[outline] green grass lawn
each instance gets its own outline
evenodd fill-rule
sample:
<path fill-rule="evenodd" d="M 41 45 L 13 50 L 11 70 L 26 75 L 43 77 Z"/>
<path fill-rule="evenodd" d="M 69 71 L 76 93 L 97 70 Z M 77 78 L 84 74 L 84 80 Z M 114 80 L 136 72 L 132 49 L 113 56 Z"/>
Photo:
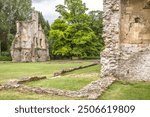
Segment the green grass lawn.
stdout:
<path fill-rule="evenodd" d="M 26 83 L 26 85 L 31 86 L 36 86 L 37 88 L 37 86 L 49 88 L 55 88 L 67 90 L 71 90 L 76 91 L 74 90 L 79 90 L 91 82 L 99 79 L 99 74 L 98 74 L 100 70 L 100 69 L 99 65 L 95 65 L 97 66 L 93 66 L 88 68 L 78 70 L 68 73 L 63 76 L 61 76 L 54 78 L 50 78 L 45 80 L 30 82 L 31 83 Z"/>
<path fill-rule="evenodd" d="M 29 76 L 34 76 L 42 75 L 47 76 L 48 79 L 44 80 L 27 83 L 26 84 L 26 85 L 31 86 L 38 86 L 43 87 L 56 88 L 68 90 L 78 90 L 85 86 L 91 82 L 100 78 L 98 74 L 100 70 L 100 69 L 99 65 L 75 71 L 60 77 L 55 78 L 53 77 L 53 73 L 63 69 L 66 68 L 76 67 L 78 66 L 85 65 L 93 63 L 93 61 L 51 61 L 53 62 L 35 63 L 22 63 L 0 62 L 0 82 L 2 83 L 12 79 L 16 79 Z M 40 95 L 32 93 L 22 94 L 24 93 L 18 93 L 17 91 L 13 90 L 2 90 L 4 91 L 0 91 L 0 99 L 9 99 L 7 100 L 17 99 L 21 100 L 22 99 L 65 99 L 80 99 L 78 98 L 69 98 L 61 96 L 44 95 Z"/>
<path fill-rule="evenodd" d="M 54 72 L 61 70 L 65 68 L 78 67 L 76 66 L 85 65 L 92 63 L 91 61 L 53 61 L 51 62 L 35 63 L 18 63 L 4 62 L 0 62 L 0 83 L 5 82 L 12 79 L 16 79 L 24 77 L 33 76 L 39 76 L 43 75 L 48 77 L 52 77 Z"/>
<path fill-rule="evenodd" d="M 26 84 L 26 85 L 31 86 L 36 86 L 54 88 L 58 88 L 68 90 L 78 90 L 83 87 L 90 83 L 92 81 L 96 80 L 100 78 L 99 74 L 100 70 L 100 66 L 98 65 L 83 69 L 74 71 L 66 74 L 60 77 L 54 78 L 52 77 L 54 72 L 56 72 L 65 68 L 76 67 L 82 65 L 86 65 L 92 63 L 91 61 L 50 61 L 52 62 L 36 63 L 18 63 L 4 62 L 0 62 L 0 83 L 5 82 L 12 79 L 16 79 L 29 76 L 34 76 L 43 75 L 47 76 L 48 79 L 44 80 L 27 83 Z M 150 82 L 133 82 L 117 81 L 107 89 L 99 99 L 100 100 L 150 100 Z M 0 99 L 3 100 L 32 100 L 32 99 L 37 100 L 41 99 L 42 100 L 57 100 L 80 99 L 78 98 L 70 98 L 61 96 L 45 95 L 41 95 L 33 93 L 20 93 L 18 92 L 14 89 L 10 90 L 6 90 L 0 91 Z"/>
<path fill-rule="evenodd" d="M 150 82 L 129 82 L 123 81 L 119 81 L 115 83 L 111 86 L 109 88 L 99 99 L 104 100 L 150 100 Z"/>
<path fill-rule="evenodd" d="M 71 77 L 67 76 L 69 77 L 62 76 L 64 77 L 54 79 L 50 79 L 38 81 L 34 82 L 26 83 L 26 85 L 34 87 L 33 86 L 39 87 L 54 88 L 68 90 L 73 90 L 71 91 L 79 90 L 91 82 L 98 79 L 97 77 L 93 78 L 80 77 L 76 78 L 78 77 L 69 76 Z"/>

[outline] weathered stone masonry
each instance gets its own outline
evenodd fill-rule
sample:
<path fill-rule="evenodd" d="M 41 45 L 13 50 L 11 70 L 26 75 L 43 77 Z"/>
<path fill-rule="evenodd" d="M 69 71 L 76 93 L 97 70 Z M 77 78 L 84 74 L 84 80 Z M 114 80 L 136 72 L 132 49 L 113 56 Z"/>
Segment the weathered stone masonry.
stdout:
<path fill-rule="evenodd" d="M 108 76 L 114 76 L 120 79 L 141 80 L 150 80 L 150 72 L 149 74 L 150 68 L 150 14 L 149 16 L 150 10 L 150 0 L 104 0 L 104 32 L 103 36 L 105 40 L 106 47 L 104 51 L 102 53 L 101 62 L 102 66 L 102 70 L 101 72 L 103 77 Z"/>
<path fill-rule="evenodd" d="M 49 60 L 49 54 L 48 43 L 43 30 L 42 29 L 40 23 L 39 25 L 38 17 L 38 13 L 37 11 L 33 11 L 32 14 L 32 20 L 28 21 L 18 21 L 16 22 L 17 28 L 17 32 L 14 41 L 13 40 L 11 49 L 12 61 L 15 62 L 30 62 L 41 61 L 45 61 Z"/>
<path fill-rule="evenodd" d="M 118 66 L 119 50 L 119 46 L 120 42 L 119 37 L 120 30 L 119 32 L 120 26 L 119 28 L 120 16 L 120 1 L 118 0 L 104 0 L 104 19 L 103 21 L 104 25 L 103 32 L 103 36 L 105 43 L 106 46 L 104 51 L 101 54 L 101 59 L 102 69 L 101 74 L 102 72 L 102 77 L 114 75 Z"/>
<path fill-rule="evenodd" d="M 23 93 L 33 92 L 39 94 L 45 94 L 56 95 L 70 97 L 86 98 L 93 99 L 97 99 L 108 87 L 109 86 L 115 81 L 115 78 L 109 77 L 95 81 L 88 85 L 77 91 L 62 90 L 60 89 L 50 88 L 34 87 L 30 87 L 23 84 L 24 83 L 34 81 L 42 80 L 46 79 L 45 75 L 44 77 L 38 77 L 34 76 L 36 77 L 32 77 L 20 79 L 12 81 L 10 81 L 4 84 L 0 84 L 0 91 L 2 90 L 15 89 L 20 92 Z"/>

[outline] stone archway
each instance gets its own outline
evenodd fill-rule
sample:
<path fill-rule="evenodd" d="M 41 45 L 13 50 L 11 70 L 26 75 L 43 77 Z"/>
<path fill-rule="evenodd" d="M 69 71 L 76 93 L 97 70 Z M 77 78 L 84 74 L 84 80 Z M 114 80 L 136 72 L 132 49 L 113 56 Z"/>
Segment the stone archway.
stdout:
<path fill-rule="evenodd" d="M 102 70 L 101 72 L 103 77 L 108 76 L 114 76 L 121 79 L 143 80 L 150 80 L 150 75 L 148 75 L 150 70 L 150 52 L 149 48 L 150 42 L 150 15 L 149 17 L 150 5 L 149 0 L 104 0 L 104 29 L 103 36 L 105 41 L 106 47 L 104 51 L 102 52 L 101 57 Z"/>

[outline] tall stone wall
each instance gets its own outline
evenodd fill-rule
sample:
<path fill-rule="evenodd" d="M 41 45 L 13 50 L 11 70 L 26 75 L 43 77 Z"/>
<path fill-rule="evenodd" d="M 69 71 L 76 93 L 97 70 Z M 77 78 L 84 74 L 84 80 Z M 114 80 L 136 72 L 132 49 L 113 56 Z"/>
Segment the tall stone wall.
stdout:
<path fill-rule="evenodd" d="M 149 15 L 150 9 L 148 9 L 147 0 L 122 0 L 121 5 L 122 10 L 121 11 L 121 33 L 120 38 L 121 42 L 120 47 L 121 45 L 122 59 L 127 59 L 125 58 L 131 57 L 129 56 L 134 54 L 132 53 L 136 53 L 142 50 L 144 50 L 149 46 L 150 42 L 150 17 Z"/>
<path fill-rule="evenodd" d="M 14 41 L 12 43 L 11 51 L 12 61 L 15 62 L 30 62 L 41 61 L 45 61 L 49 60 L 49 55 L 48 42 L 44 33 L 44 32 L 41 27 L 38 20 L 38 13 L 37 11 L 33 11 L 32 14 L 32 20 L 30 21 L 17 21 L 16 24 L 17 28 L 17 32 Z"/>
<path fill-rule="evenodd" d="M 105 40 L 106 47 L 102 54 L 101 65 L 102 63 L 102 75 L 103 77 L 108 76 L 114 76 L 120 79 L 145 80 L 150 80 L 150 75 L 148 75 L 150 70 L 150 16 L 149 14 L 150 10 L 150 1 L 148 0 L 104 0 L 104 31 L 103 36 Z"/>
<path fill-rule="evenodd" d="M 120 40 L 119 35 L 120 37 L 120 0 L 104 0 L 104 12 L 103 16 L 104 20 L 103 21 L 104 25 L 103 30 L 103 36 L 105 43 L 105 49 L 101 54 L 101 63 L 102 67 L 101 72 L 102 77 L 103 77 L 111 75 L 115 75 L 117 67 L 118 67 L 119 52 L 119 48 Z"/>
<path fill-rule="evenodd" d="M 149 75 L 150 67 L 150 14 L 149 16 L 150 11 L 150 7 L 149 0 L 122 0 L 121 3 L 121 23 L 120 48 L 121 53 L 120 55 L 119 66 L 117 72 L 118 78 L 122 79 L 139 80 L 150 80 L 150 73 Z"/>

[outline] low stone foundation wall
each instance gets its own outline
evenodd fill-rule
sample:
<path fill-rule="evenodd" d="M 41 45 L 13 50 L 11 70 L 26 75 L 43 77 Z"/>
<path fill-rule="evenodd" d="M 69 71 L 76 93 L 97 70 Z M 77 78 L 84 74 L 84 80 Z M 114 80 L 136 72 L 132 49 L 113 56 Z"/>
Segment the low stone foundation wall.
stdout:
<path fill-rule="evenodd" d="M 46 79 L 46 76 L 39 77 L 35 76 L 34 77 L 22 78 L 23 79 L 13 80 L 8 82 L 0 85 L 0 90 L 7 89 L 16 88 L 18 88 L 24 85 L 21 84 L 28 82 L 41 80 Z"/>
<path fill-rule="evenodd" d="M 100 79 L 91 83 L 80 90 L 79 92 L 84 95 L 84 96 L 89 98 L 90 99 L 96 99 L 100 96 L 101 96 L 104 91 L 107 90 L 108 87 L 113 84 L 116 80 L 116 78 L 112 77 L 106 77 L 101 79 Z"/>
<path fill-rule="evenodd" d="M 74 68 L 64 69 L 58 72 L 56 72 L 54 73 L 54 77 L 62 75 L 68 72 L 70 72 L 81 69 L 89 67 L 94 66 L 99 64 L 99 62 L 96 62 L 88 65 L 76 67 Z"/>
<path fill-rule="evenodd" d="M 3 87 L 0 83 L 0 92 L 3 88 Z"/>
<path fill-rule="evenodd" d="M 21 84 L 27 82 L 36 81 L 46 79 L 46 76 L 43 76 L 39 77 L 35 76 L 35 77 L 24 78 L 19 80 L 17 80 L 17 84 Z"/>
<path fill-rule="evenodd" d="M 74 97 L 79 98 L 97 99 L 116 79 L 112 77 L 108 77 L 95 81 L 84 87 L 80 90 L 76 91 L 63 90 L 59 89 L 51 88 L 32 87 L 28 87 L 28 86 L 22 84 L 22 83 L 34 81 L 45 79 L 46 79 L 45 75 L 44 77 L 33 77 L 25 78 L 18 80 L 11 81 L 7 83 L 3 84 L 0 85 L 0 90 L 4 90 L 16 88 L 18 92 L 24 93 L 33 92 L 39 94 L 44 94 L 55 95 L 69 97 L 76 98 Z"/>
<path fill-rule="evenodd" d="M 32 92 L 39 94 L 46 94 L 55 95 L 68 97 L 75 98 L 73 97 L 80 98 L 96 99 L 97 99 L 115 80 L 115 78 L 110 77 L 104 78 L 93 82 L 80 90 L 76 91 L 60 90 L 62 89 L 49 88 L 33 87 L 31 87 L 23 86 L 18 89 L 18 91 L 23 93 Z"/>

